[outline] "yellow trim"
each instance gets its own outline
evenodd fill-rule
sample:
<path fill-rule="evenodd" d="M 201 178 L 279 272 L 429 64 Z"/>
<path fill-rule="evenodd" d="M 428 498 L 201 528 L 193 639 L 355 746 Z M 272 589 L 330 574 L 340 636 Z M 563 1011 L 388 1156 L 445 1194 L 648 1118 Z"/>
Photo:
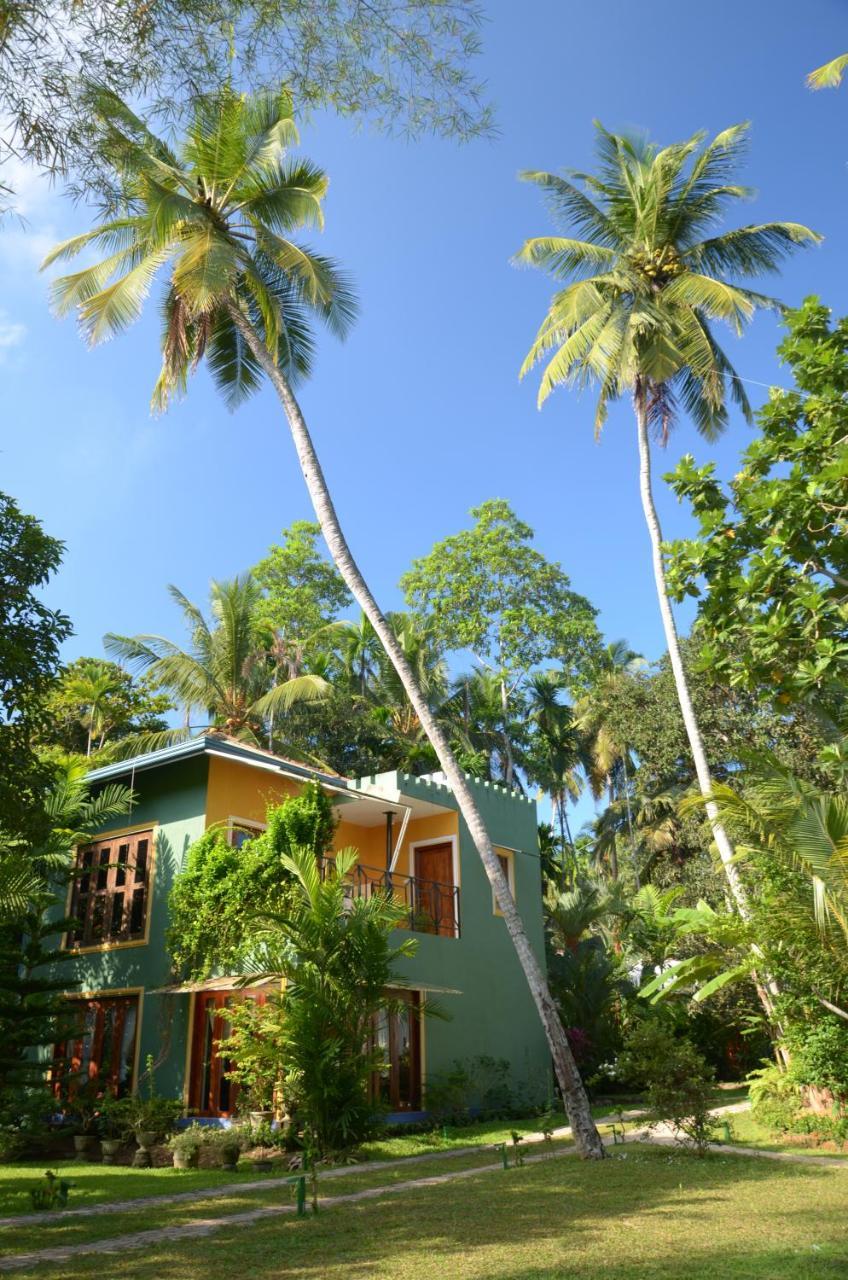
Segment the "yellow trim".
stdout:
<path fill-rule="evenodd" d="M 191 1071 L 193 1051 L 193 1041 L 196 999 L 196 992 L 191 992 L 189 1002 L 187 1028 L 183 1091 L 183 1104 L 187 1108 L 189 1104 L 190 1096 Z"/>
<path fill-rule="evenodd" d="M 63 993 L 64 997 L 70 1000 L 86 1000 L 132 995 L 136 995 L 138 999 L 138 1004 L 132 1078 L 130 1093 L 135 1093 L 138 1083 L 145 991 L 144 987 L 126 987 L 124 988 L 112 988 L 67 992 Z M 141 826 L 138 830 L 146 830 L 147 826 Z"/>
<path fill-rule="evenodd" d="M 515 884 L 515 855 L 517 851 L 507 847 L 496 845 L 493 847 L 496 854 L 507 859 L 508 864 L 507 871 L 507 877 L 510 891 L 514 902 L 516 901 Z M 493 914 L 497 917 L 503 918 L 503 913 L 500 909 L 494 889 L 492 889 L 492 900 Z"/>
<path fill-rule="evenodd" d="M 67 955 L 81 955 L 127 949 L 148 945 L 150 935 L 154 882 L 157 858 L 157 851 L 160 825 L 158 821 L 154 821 L 114 830 L 106 830 L 85 843 L 74 846 L 73 854 L 75 870 L 80 849 L 89 844 L 96 844 L 107 840 L 112 841 L 126 835 L 131 835 L 150 830 L 152 846 L 148 878 L 144 937 L 124 942 L 109 942 L 81 947 L 67 947 L 63 945 L 60 949 Z M 69 885 L 66 901 L 65 916 L 70 917 L 74 885 L 73 879 Z"/>

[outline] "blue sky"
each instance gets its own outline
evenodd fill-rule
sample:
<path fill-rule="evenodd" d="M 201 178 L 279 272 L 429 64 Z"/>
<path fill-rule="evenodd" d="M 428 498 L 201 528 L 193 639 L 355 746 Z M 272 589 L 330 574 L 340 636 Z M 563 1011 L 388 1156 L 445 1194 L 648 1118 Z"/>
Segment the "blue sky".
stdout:
<path fill-rule="evenodd" d="M 440 139 L 409 145 L 324 117 L 303 128 L 303 150 L 332 176 L 321 248 L 342 260 L 357 281 L 363 315 L 346 344 L 323 338 L 314 380 L 301 396 L 352 546 L 384 607 L 400 605 L 396 582 L 413 558 L 465 522 L 468 508 L 488 497 L 505 497 L 536 530 L 538 545 L 599 608 L 602 628 L 655 658 L 663 646 L 637 489 L 635 436 L 629 407 L 614 408 L 600 445 L 592 439 L 592 398 L 561 391 L 538 413 L 533 378 L 519 385 L 517 372 L 551 289 L 544 276 L 508 264 L 523 239 L 550 226 L 536 190 L 515 180 L 520 168 L 590 167 L 595 116 L 611 129 L 640 126 L 662 143 L 750 118 L 754 126 L 745 178 L 759 193 L 753 207 L 740 206 L 738 222 L 782 218 L 806 222 L 827 236 L 822 248 L 801 252 L 771 288 L 789 304 L 814 291 L 838 312 L 848 309 L 848 90 L 811 94 L 804 73 L 848 47 L 845 0 L 808 0 L 802 7 L 765 0 L 714 0 L 708 7 L 671 0 L 598 0 L 590 6 L 554 0 L 488 0 L 481 69 L 496 104 L 500 136 L 462 147 Z M 83 348 L 72 322 L 52 319 L 36 263 L 53 241 L 87 225 L 86 213 L 37 181 L 18 175 L 28 229 L 7 225 L 0 235 L 0 371 L 3 393 L 1 485 L 67 544 L 66 560 L 48 595 L 71 615 L 76 631 L 67 654 L 98 653 L 104 631 L 178 633 L 179 622 L 164 588 L 169 581 L 200 601 L 210 578 L 229 576 L 257 561 L 285 524 L 311 514 L 281 413 L 267 392 L 231 416 L 201 373 L 185 401 L 157 420 L 147 410 L 157 370 L 156 310 L 127 335 L 92 353 Z M 740 344 L 728 337 L 728 347 L 756 405 L 782 374 L 774 355 L 779 326 L 763 315 Z M 655 467 L 660 474 L 687 450 L 731 475 L 751 432 L 738 417 L 718 447 L 700 442 L 684 421 Z M 667 536 L 689 528 L 685 512 L 657 486 Z"/>

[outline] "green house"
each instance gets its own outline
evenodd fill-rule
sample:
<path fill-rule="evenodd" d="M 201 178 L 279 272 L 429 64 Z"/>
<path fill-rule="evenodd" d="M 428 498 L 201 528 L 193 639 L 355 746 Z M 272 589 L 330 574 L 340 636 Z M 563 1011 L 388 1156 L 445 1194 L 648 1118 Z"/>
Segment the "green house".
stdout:
<path fill-rule="evenodd" d="M 410 1118 L 427 1108 L 427 1081 L 459 1061 L 485 1057 L 508 1061 L 512 1091 L 523 1099 L 543 1101 L 548 1088 L 549 1060 L 543 1031 L 492 891 L 449 787 L 436 777 L 415 777 L 393 772 L 352 781 L 327 774 L 224 737 L 211 734 L 93 771 L 91 784 L 120 781 L 131 787 L 136 800 L 126 820 L 77 850 L 77 871 L 66 908 L 75 928 L 61 940 L 71 956 L 60 968 L 68 983 L 68 998 L 79 1005 L 78 1031 L 60 1049 L 75 1071 L 99 1077 L 118 1095 L 135 1089 L 148 1058 L 153 1059 L 157 1092 L 178 1097 L 198 1116 L 223 1121 L 237 1109 L 235 1088 L 226 1077 L 227 1004 L 246 996 L 231 973 L 196 984 L 176 981 L 165 942 L 170 889 L 192 843 L 210 826 L 219 826 L 237 848 L 263 825 L 268 807 L 315 780 L 331 798 L 339 816 L 335 848 L 354 846 L 360 853 L 352 894 L 388 882 L 409 911 L 405 924 L 419 941 L 415 955 L 404 962 L 406 1012 L 394 1013 L 374 1029 L 386 1051 L 386 1066 L 373 1086 L 392 1113 Z M 507 789 L 471 780 L 534 949 L 543 958 L 543 924 L 535 804 Z M 425 996 L 437 1002 L 446 1017 L 417 1019 L 413 1007 Z"/>

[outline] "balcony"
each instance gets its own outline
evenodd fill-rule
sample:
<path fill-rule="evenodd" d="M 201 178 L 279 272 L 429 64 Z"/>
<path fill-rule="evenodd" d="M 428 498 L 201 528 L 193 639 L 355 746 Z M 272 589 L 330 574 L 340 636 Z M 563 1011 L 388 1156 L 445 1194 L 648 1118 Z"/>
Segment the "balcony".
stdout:
<path fill-rule="evenodd" d="M 347 877 L 346 895 L 351 901 L 355 898 L 367 898 L 375 893 L 390 894 L 406 914 L 397 927 L 440 936 L 456 938 L 460 937 L 460 895 L 458 886 L 356 864 Z M 334 863 L 333 858 L 321 858 L 319 862 L 322 878 Z"/>

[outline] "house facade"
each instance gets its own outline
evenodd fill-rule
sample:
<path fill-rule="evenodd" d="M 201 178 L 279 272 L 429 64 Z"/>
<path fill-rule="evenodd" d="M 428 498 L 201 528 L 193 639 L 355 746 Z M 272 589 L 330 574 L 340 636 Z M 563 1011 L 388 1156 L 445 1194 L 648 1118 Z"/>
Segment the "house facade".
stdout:
<path fill-rule="evenodd" d="M 233 740 L 210 735 L 93 771 L 91 783 L 124 782 L 136 796 L 131 813 L 77 852 L 77 873 L 66 906 L 75 923 L 59 944 L 69 955 L 59 968 L 78 1013 L 70 1038 L 58 1048 L 79 1073 L 100 1079 L 118 1094 L 134 1091 L 149 1059 L 154 1062 L 157 1093 L 180 1097 L 197 1116 L 224 1121 L 238 1108 L 225 1057 L 227 1004 L 243 996 L 236 975 L 224 975 L 196 984 L 176 980 L 166 945 L 169 892 L 192 844 L 209 827 L 220 827 L 237 847 L 263 826 L 267 809 L 315 780 L 331 798 L 338 817 L 334 848 L 355 847 L 360 854 L 350 893 L 365 893 L 387 884 L 409 912 L 402 924 L 418 940 L 415 954 L 399 963 L 407 1005 L 435 1001 L 444 1017 L 417 1019 L 413 1008 L 393 1014 L 374 1027 L 388 1061 L 374 1087 L 391 1112 L 411 1117 L 426 1109 L 428 1079 L 480 1056 L 507 1061 L 513 1093 L 528 1100 L 543 1101 L 548 1090 L 549 1060 L 543 1031 L 491 888 L 450 789 L 436 778 L 419 778 L 393 772 L 353 781 L 326 774 Z M 535 952 L 543 960 L 543 927 L 535 803 L 503 788 L 471 780 Z"/>

